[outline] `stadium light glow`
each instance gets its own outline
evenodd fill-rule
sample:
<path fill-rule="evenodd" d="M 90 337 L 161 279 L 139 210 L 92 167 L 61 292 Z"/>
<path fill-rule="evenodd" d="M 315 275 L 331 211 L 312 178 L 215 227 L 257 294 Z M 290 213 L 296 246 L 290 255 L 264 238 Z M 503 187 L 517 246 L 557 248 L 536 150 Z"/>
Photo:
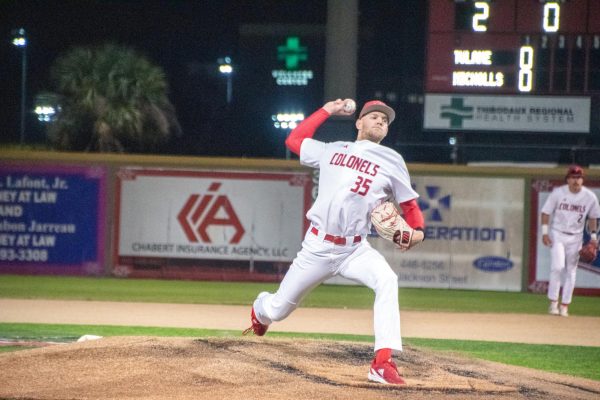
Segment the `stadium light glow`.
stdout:
<path fill-rule="evenodd" d="M 229 105 L 232 101 L 232 80 L 233 68 L 232 61 L 231 57 L 227 56 L 226 57 L 220 58 L 217 61 L 219 65 L 219 72 L 227 78 L 226 100 Z"/>
<path fill-rule="evenodd" d="M 279 113 L 272 116 L 273 126 L 278 129 L 294 129 L 298 124 L 298 123 L 304 119 L 304 113 Z"/>
<path fill-rule="evenodd" d="M 25 28 L 19 28 L 12 31 L 13 38 L 11 43 L 21 50 L 21 110 L 20 133 L 20 142 L 22 145 L 25 141 L 25 131 L 26 117 L 25 119 L 26 111 L 25 109 L 26 105 L 26 87 L 27 65 L 27 40 Z"/>

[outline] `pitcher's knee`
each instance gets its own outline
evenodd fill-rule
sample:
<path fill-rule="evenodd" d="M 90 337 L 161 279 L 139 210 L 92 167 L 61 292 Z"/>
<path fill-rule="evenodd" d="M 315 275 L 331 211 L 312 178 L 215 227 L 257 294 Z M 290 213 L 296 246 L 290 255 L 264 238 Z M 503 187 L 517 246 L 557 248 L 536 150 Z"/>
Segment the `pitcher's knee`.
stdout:
<path fill-rule="evenodd" d="M 555 267 L 557 266 L 551 266 L 550 271 L 552 273 L 557 274 L 561 274 L 564 269 L 564 267 L 562 266 Z"/>
<path fill-rule="evenodd" d="M 385 291 L 386 292 L 392 292 L 397 293 L 398 289 L 398 278 L 396 274 L 390 269 L 389 272 L 382 276 L 377 280 L 377 284 L 375 290 L 377 292 Z"/>
<path fill-rule="evenodd" d="M 288 303 L 286 304 L 271 304 L 269 311 L 268 309 L 270 319 L 275 322 L 280 321 L 288 317 L 297 307 L 297 305 Z"/>

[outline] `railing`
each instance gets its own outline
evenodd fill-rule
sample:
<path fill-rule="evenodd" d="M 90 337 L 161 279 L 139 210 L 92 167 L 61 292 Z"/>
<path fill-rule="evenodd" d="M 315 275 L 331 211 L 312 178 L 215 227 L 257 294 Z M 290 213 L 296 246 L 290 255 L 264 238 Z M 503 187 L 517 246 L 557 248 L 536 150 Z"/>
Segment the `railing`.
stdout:
<path fill-rule="evenodd" d="M 492 143 L 458 143 L 453 145 L 446 143 L 422 143 L 412 142 L 404 143 L 400 142 L 394 146 L 403 156 L 407 162 L 447 163 L 456 164 L 466 164 L 472 162 L 491 161 L 522 162 L 537 162 L 561 164 L 577 163 L 583 166 L 600 163 L 600 147 L 596 146 L 570 145 L 513 144 Z"/>

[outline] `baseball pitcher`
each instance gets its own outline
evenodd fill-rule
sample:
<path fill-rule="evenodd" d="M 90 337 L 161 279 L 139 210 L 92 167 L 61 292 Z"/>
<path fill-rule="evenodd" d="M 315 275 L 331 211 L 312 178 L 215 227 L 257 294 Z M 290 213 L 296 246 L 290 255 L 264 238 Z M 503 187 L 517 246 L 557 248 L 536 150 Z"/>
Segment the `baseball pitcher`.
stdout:
<path fill-rule="evenodd" d="M 384 139 L 395 116 L 394 110 L 380 101 L 368 101 L 362 108 L 355 124 L 358 131 L 356 141 L 325 143 L 312 138 L 318 128 L 332 115 L 349 116 L 355 112 L 355 102 L 350 99 L 338 99 L 327 103 L 297 126 L 286 139 L 286 146 L 299 157 L 302 164 L 319 169 L 318 197 L 306 216 L 310 222 L 300 250 L 275 294 L 263 292 L 258 295 L 251 312 L 251 326 L 244 333 L 252 331 L 259 336 L 264 335 L 272 322 L 282 320 L 295 310 L 305 295 L 315 287 L 329 278 L 338 275 L 365 285 L 375 291 L 374 314 L 375 356 L 368 374 L 368 380 L 385 384 L 405 384 L 392 359 L 392 350 L 402 351 L 397 277 L 383 256 L 370 245 L 366 239 L 373 223 L 381 236 L 393 242 L 401 250 L 407 250 L 424 240 L 424 219 L 416 201 L 418 195 L 412 188 L 404 159 L 396 151 L 378 144 Z M 397 205 L 403 211 L 404 220 L 397 211 Z"/>

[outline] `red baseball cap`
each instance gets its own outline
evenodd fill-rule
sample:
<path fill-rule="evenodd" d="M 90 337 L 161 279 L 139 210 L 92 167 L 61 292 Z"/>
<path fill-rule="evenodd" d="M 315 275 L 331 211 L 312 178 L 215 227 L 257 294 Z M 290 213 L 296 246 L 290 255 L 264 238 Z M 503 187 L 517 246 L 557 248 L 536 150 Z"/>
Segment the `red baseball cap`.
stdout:
<path fill-rule="evenodd" d="M 571 176 L 582 177 L 584 177 L 584 172 L 582 167 L 574 164 L 574 165 L 569 166 L 566 176 L 567 178 Z"/>
<path fill-rule="evenodd" d="M 359 119 L 365 115 L 371 112 L 378 111 L 384 113 L 388 118 L 388 125 L 392 123 L 395 118 L 395 111 L 390 107 L 381 101 L 375 100 L 371 100 L 373 101 L 366 102 L 363 107 L 359 115 Z"/>

